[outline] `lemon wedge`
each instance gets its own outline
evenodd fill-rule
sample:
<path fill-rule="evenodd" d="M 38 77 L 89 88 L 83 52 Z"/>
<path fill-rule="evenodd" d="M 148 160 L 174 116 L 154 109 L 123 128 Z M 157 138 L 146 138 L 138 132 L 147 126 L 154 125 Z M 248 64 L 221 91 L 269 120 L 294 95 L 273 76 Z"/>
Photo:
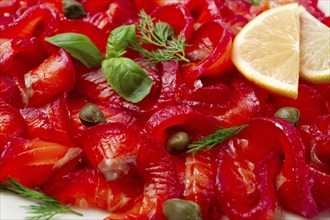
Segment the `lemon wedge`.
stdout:
<path fill-rule="evenodd" d="M 296 98 L 298 93 L 299 67 L 300 54 L 299 43 L 300 34 L 299 7 L 297 3 L 292 3 L 267 10 L 260 14 L 243 27 L 234 40 L 232 52 L 232 61 L 240 72 L 247 78 L 258 85 L 268 90 L 281 95 L 292 98 Z"/>
<path fill-rule="evenodd" d="M 299 9 L 300 21 L 300 76 L 305 80 L 315 83 L 330 83 L 330 29 L 325 25 L 308 12 L 302 5 Z"/>

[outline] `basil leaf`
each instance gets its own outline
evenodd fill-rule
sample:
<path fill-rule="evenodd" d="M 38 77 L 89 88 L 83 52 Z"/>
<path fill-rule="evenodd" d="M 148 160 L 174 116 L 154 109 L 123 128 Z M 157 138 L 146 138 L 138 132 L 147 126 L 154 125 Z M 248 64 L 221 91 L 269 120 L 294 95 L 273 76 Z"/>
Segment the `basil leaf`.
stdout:
<path fill-rule="evenodd" d="M 129 43 L 133 41 L 136 41 L 137 37 L 136 36 L 136 30 L 135 25 L 125 25 L 118 27 L 111 31 L 107 43 L 107 50 L 106 56 L 107 58 L 116 57 L 121 57 L 126 51 L 126 49 Z"/>
<path fill-rule="evenodd" d="M 257 5 L 261 3 L 263 0 L 245 0 L 248 2 L 253 5 Z"/>
<path fill-rule="evenodd" d="M 150 79 L 146 72 L 136 62 L 131 59 L 123 57 L 118 58 L 113 58 L 107 59 L 102 62 L 102 71 L 108 82 L 111 86 L 120 96 L 129 101 L 135 103 L 139 102 L 149 94 L 153 83 L 152 79 Z"/>
<path fill-rule="evenodd" d="M 65 33 L 61 34 L 55 35 L 54 36 L 44 39 L 48 42 L 52 44 L 62 48 L 67 51 L 70 55 L 82 62 L 86 67 L 91 68 L 96 67 L 100 67 L 103 58 L 101 53 L 99 50 L 88 37 L 82 34 L 72 33 Z"/>

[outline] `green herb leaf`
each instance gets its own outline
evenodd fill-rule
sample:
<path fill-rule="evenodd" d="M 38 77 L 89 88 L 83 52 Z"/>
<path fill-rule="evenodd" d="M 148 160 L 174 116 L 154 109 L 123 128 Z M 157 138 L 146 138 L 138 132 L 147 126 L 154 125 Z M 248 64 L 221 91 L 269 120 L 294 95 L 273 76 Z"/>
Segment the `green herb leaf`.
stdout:
<path fill-rule="evenodd" d="M 87 68 L 99 67 L 101 66 L 102 56 L 101 52 L 99 50 L 88 37 L 82 34 L 72 33 L 62 33 L 64 34 L 60 34 L 44 39 L 48 42 L 52 44 L 62 48 L 65 50 L 74 57 L 83 63 Z"/>
<path fill-rule="evenodd" d="M 227 139 L 232 137 L 237 134 L 243 129 L 247 127 L 249 125 L 244 125 L 240 126 L 234 126 L 227 128 L 220 129 L 215 131 L 216 132 L 206 137 L 202 137 L 200 140 L 188 145 L 188 149 L 189 147 L 191 149 L 186 152 L 189 153 L 195 153 L 205 148 L 208 150 L 219 144 Z"/>
<path fill-rule="evenodd" d="M 38 201 L 37 205 L 32 205 L 26 207 L 30 213 L 34 215 L 27 217 L 27 220 L 49 220 L 56 215 L 61 214 L 65 214 L 69 213 L 77 215 L 82 216 L 82 214 L 72 210 L 69 206 L 62 203 L 54 197 L 50 197 L 40 192 L 26 187 L 17 182 L 13 179 L 9 178 L 6 178 L 7 182 L 8 183 L 0 182 L 0 191 L 9 192 L 16 194 L 30 200 L 34 201 Z"/>
<path fill-rule="evenodd" d="M 111 31 L 107 43 L 107 50 L 106 57 L 109 58 L 113 57 L 117 58 L 120 57 L 125 53 L 129 43 L 137 40 L 136 37 L 136 30 L 135 25 L 125 25 L 118 27 Z"/>
<path fill-rule="evenodd" d="M 247 2 L 253 4 L 251 5 L 256 5 L 260 4 L 263 0 L 246 0 Z"/>
<path fill-rule="evenodd" d="M 111 87 L 122 97 L 127 100 L 134 103 L 138 102 L 148 95 L 151 89 L 153 82 L 141 66 L 139 66 L 136 62 L 128 58 L 122 57 L 120 58 L 113 58 L 107 59 L 102 62 L 102 71 Z"/>
<path fill-rule="evenodd" d="M 139 14 L 140 18 L 139 22 L 137 25 L 137 32 L 138 42 L 132 42 L 131 49 L 135 50 L 144 55 L 149 60 L 155 63 L 168 60 L 176 60 L 180 61 L 189 62 L 189 61 L 185 56 L 185 39 L 181 33 L 177 38 L 176 36 L 172 27 L 172 26 L 165 22 L 159 21 L 155 23 L 153 21 L 155 20 L 141 10 Z M 140 43 L 145 44 L 150 44 L 159 47 L 155 50 L 149 51 L 143 48 Z"/>

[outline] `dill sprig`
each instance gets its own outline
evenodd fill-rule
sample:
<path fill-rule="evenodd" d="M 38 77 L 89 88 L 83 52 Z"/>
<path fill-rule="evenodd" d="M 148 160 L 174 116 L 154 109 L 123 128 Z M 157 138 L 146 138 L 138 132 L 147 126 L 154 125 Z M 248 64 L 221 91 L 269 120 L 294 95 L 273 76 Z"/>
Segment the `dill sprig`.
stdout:
<path fill-rule="evenodd" d="M 140 19 L 137 25 L 138 42 L 132 42 L 131 48 L 137 51 L 146 57 L 152 62 L 159 62 L 169 60 L 176 60 L 180 61 L 189 62 L 189 61 L 185 56 L 185 52 L 184 50 L 186 45 L 185 38 L 181 32 L 177 38 L 172 27 L 168 23 L 160 21 L 154 22 L 154 18 L 150 17 L 144 10 L 141 10 L 139 14 Z M 140 43 L 146 44 L 150 44 L 158 47 L 157 49 L 150 51 L 143 48 Z"/>
<path fill-rule="evenodd" d="M 70 208 L 69 205 L 64 204 L 55 198 L 54 197 L 50 197 L 40 192 L 26 187 L 19 183 L 13 179 L 6 177 L 7 183 L 0 182 L 0 191 L 9 192 L 16 194 L 25 198 L 33 201 L 37 201 L 37 205 L 25 206 L 23 207 L 27 208 L 29 213 L 34 215 L 26 218 L 28 220 L 49 220 L 56 215 L 61 214 L 65 214 L 69 213 L 77 215 L 82 216 L 82 214 L 75 211 Z"/>
<path fill-rule="evenodd" d="M 199 140 L 188 145 L 188 149 L 189 147 L 191 149 L 186 152 L 189 153 L 195 153 L 205 148 L 208 150 L 219 144 L 227 139 L 232 137 L 237 134 L 243 129 L 247 127 L 249 125 L 242 125 L 240 126 L 233 126 L 228 128 L 224 128 L 216 130 L 213 134 L 200 138 Z"/>
<path fill-rule="evenodd" d="M 26 208 L 28 209 L 28 213 L 33 214 L 33 216 L 30 216 L 25 219 L 28 220 L 48 220 L 52 219 L 55 215 L 62 214 L 69 214 L 67 213 L 75 214 L 81 216 L 82 216 L 82 214 L 75 211 L 70 208 L 69 205 L 60 204 L 52 203 L 54 204 L 42 203 L 38 203 L 35 205 L 27 206 Z"/>

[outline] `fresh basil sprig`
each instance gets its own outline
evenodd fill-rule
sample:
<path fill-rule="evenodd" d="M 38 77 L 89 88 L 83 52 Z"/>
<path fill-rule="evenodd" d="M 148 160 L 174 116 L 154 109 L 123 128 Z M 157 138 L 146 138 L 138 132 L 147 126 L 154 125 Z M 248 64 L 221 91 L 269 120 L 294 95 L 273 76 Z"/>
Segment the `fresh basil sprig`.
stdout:
<path fill-rule="evenodd" d="M 100 67 L 103 58 L 101 53 L 99 50 L 88 37 L 82 34 L 74 33 L 63 33 L 61 34 L 55 35 L 51 37 L 46 38 L 45 40 L 50 43 L 57 46 L 62 48 L 67 51 L 70 55 L 82 62 L 86 67 L 91 68 L 96 67 Z"/>
<path fill-rule="evenodd" d="M 103 58 L 101 53 L 88 37 L 84 35 L 75 33 L 65 33 L 46 38 L 46 41 L 62 48 L 90 68 L 102 66 L 102 70 L 103 74 L 112 88 L 122 97 L 127 100 L 135 103 L 140 101 L 147 96 L 150 92 L 153 82 L 143 68 L 132 59 L 123 57 L 128 48 L 136 51 L 143 55 L 151 63 L 155 63 L 168 60 L 175 60 L 189 62 L 185 55 L 184 49 L 186 45 L 185 39 L 181 33 L 177 38 L 175 35 L 173 27 L 167 23 L 159 21 L 154 23 L 154 18 L 152 18 L 142 10 L 139 14 L 140 18 L 138 24 L 127 25 L 123 25 L 112 30 L 107 41 L 106 52 L 106 59 L 102 61 Z M 150 51 L 143 48 L 141 44 L 150 44 L 158 47 L 158 49 Z"/>
<path fill-rule="evenodd" d="M 153 83 L 152 79 L 148 75 L 139 64 L 130 58 L 122 57 L 126 52 L 129 43 L 136 40 L 136 31 L 134 25 L 124 25 L 115 29 L 111 32 L 107 42 L 106 58 L 102 63 L 102 70 L 103 74 L 113 89 L 122 97 L 127 100 L 131 102 L 136 103 L 140 101 L 149 94 Z"/>
<path fill-rule="evenodd" d="M 111 58 L 113 57 L 117 58 L 123 56 L 126 52 L 126 50 L 128 46 L 131 42 L 136 41 L 136 30 L 135 25 L 123 25 L 112 30 L 107 41 L 107 45 L 106 52 L 107 50 L 106 56 L 107 58 Z"/>

